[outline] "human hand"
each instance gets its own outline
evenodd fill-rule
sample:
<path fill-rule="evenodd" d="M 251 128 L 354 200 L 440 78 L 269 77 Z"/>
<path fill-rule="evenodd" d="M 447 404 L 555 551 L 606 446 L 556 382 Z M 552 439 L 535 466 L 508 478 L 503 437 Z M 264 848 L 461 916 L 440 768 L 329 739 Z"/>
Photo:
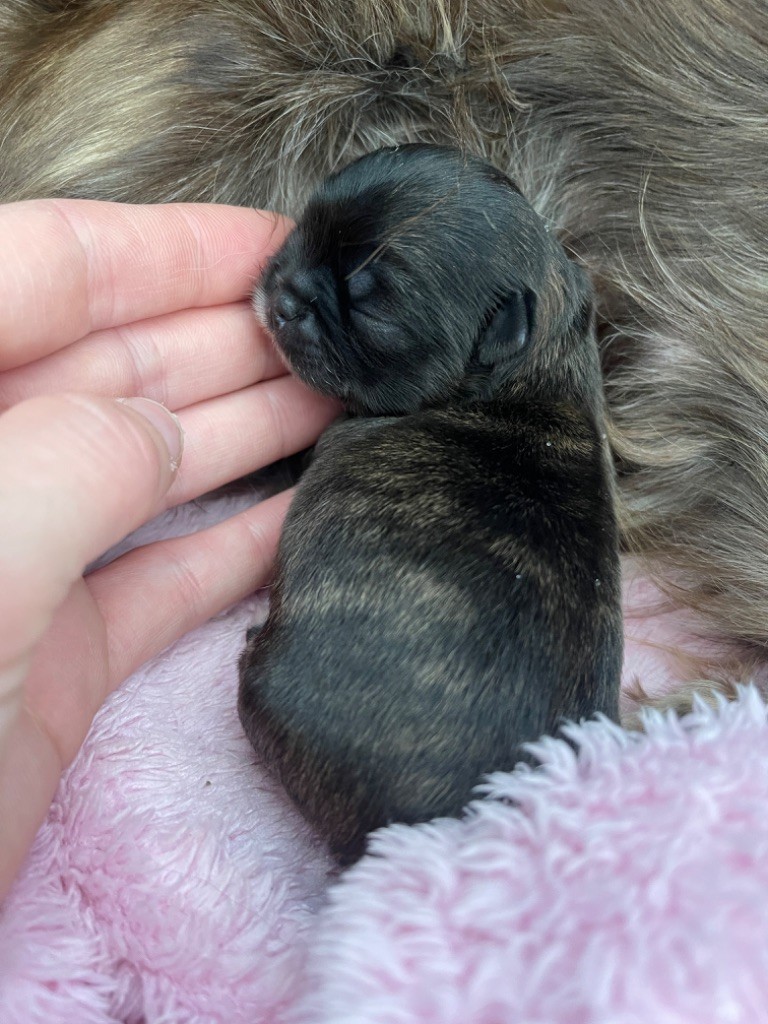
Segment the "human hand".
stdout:
<path fill-rule="evenodd" d="M 285 237 L 286 223 L 273 216 L 243 209 L 198 206 L 134 207 L 78 201 L 43 201 L 0 206 L 0 510 L 0 899 L 6 893 L 50 805 L 60 774 L 76 754 L 102 701 L 133 670 L 190 629 L 258 587 L 268 577 L 289 495 L 279 495 L 194 536 L 158 542 L 131 552 L 83 579 L 85 565 L 165 507 L 184 502 L 312 443 L 338 410 L 289 376 L 245 301 L 260 266 Z M 145 396 L 177 412 L 177 423 L 158 404 L 115 402 L 118 396 Z"/>

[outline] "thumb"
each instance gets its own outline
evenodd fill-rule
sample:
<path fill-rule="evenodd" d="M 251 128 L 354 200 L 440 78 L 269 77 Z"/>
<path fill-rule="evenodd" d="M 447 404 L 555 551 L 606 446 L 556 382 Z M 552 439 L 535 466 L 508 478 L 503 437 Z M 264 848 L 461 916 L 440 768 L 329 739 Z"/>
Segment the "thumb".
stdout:
<path fill-rule="evenodd" d="M 88 562 L 154 513 L 173 478 L 182 452 L 182 434 L 176 418 L 161 406 L 143 399 L 117 401 L 78 395 L 63 395 L 23 401 L 0 416 L 0 818 L 0 895 L 5 892 L 46 811 L 63 764 L 54 732 L 40 723 L 66 721 L 68 693 L 58 694 L 48 708 L 25 702 L 24 682 L 36 649 L 68 593 L 82 598 L 87 589 L 74 585 Z M 83 604 L 83 619 L 73 622 L 77 629 L 69 656 L 76 659 L 82 647 L 98 641 L 98 631 L 88 634 L 88 604 Z M 95 709 L 87 707 L 82 714 L 83 734 Z M 88 697 L 87 687 L 74 691 L 82 701 Z"/>
<path fill-rule="evenodd" d="M 13 407 L 0 416 L 0 581 L 0 667 L 26 657 L 45 631 L 52 615 L 88 563 L 154 514 L 172 481 L 182 455 L 183 437 L 177 418 L 162 406 L 146 399 L 110 400 L 76 393 L 30 399 Z"/>

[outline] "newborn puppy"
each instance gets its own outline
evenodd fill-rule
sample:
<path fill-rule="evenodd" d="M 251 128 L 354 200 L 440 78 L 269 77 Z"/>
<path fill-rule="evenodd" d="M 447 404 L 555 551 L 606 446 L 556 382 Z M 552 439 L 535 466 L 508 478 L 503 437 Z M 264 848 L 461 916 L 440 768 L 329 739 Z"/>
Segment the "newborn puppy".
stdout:
<path fill-rule="evenodd" d="M 491 166 L 449 150 L 420 145 L 377 151 L 322 184 L 263 277 L 258 305 L 279 347 L 297 375 L 318 391 L 341 398 L 353 416 L 324 434 L 286 517 L 268 620 L 262 630 L 252 629 L 240 663 L 239 715 L 253 747 L 274 765 L 288 792 L 343 865 L 361 856 L 368 831 L 394 821 L 411 823 L 460 812 L 485 772 L 508 769 L 525 756 L 521 745 L 557 728 L 562 720 L 617 711 L 622 650 L 618 550 L 611 469 L 603 440 L 603 403 L 589 284 L 514 185 Z"/>

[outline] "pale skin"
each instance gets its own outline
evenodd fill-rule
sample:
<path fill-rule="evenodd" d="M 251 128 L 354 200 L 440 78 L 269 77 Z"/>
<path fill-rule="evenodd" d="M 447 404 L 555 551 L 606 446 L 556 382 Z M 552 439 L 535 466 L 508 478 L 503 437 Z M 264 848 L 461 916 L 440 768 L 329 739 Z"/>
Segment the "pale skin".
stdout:
<path fill-rule="evenodd" d="M 311 444 L 339 410 L 289 377 L 249 308 L 247 298 L 262 264 L 284 238 L 288 225 L 274 216 L 242 209 L 196 206 L 132 207 L 91 202 L 45 201 L 0 206 L 0 700 L 0 900 L 8 892 L 48 808 L 62 772 L 75 756 L 101 703 L 131 672 L 183 634 L 267 581 L 290 494 L 279 495 L 191 537 L 162 541 L 134 551 L 85 578 L 86 565 L 150 517 Z M 116 401 L 140 395 L 176 412 L 176 421 L 158 405 Z"/>

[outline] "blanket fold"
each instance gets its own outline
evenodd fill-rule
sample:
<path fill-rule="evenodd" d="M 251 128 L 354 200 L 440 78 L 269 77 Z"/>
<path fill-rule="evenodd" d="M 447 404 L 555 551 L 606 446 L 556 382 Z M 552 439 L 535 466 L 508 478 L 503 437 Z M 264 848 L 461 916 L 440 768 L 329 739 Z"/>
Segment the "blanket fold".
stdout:
<path fill-rule="evenodd" d="M 373 853 L 341 879 L 313 930 L 303 996 L 291 1020 L 305 1024 L 637 1024 L 757 1024 L 768 1019 L 768 737 L 765 706 L 754 689 L 746 689 L 737 702 L 712 709 L 702 704 L 683 720 L 650 714 L 645 735 L 628 733 L 605 721 L 567 728 L 578 755 L 562 740 L 548 739 L 534 746 L 545 767 L 492 776 L 487 799 L 472 804 L 463 822 L 443 821 L 413 828 L 392 827 L 376 836 Z"/>

